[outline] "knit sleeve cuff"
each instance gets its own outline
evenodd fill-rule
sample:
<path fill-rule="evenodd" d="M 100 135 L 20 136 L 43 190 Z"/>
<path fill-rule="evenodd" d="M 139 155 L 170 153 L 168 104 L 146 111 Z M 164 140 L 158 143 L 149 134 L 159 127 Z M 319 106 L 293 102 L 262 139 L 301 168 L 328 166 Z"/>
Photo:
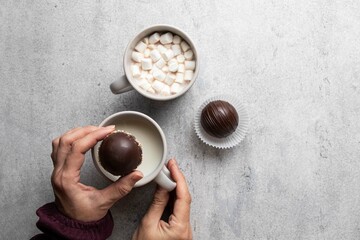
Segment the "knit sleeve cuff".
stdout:
<path fill-rule="evenodd" d="M 35 212 L 39 216 L 39 220 L 36 224 L 38 228 L 46 234 L 54 237 L 61 238 L 79 240 L 91 239 L 98 240 L 102 240 L 107 238 L 111 235 L 114 225 L 112 216 L 110 211 L 101 219 L 97 221 L 89 222 L 84 222 L 75 220 L 67 217 L 60 212 L 57 208 L 54 202 L 43 205 Z"/>

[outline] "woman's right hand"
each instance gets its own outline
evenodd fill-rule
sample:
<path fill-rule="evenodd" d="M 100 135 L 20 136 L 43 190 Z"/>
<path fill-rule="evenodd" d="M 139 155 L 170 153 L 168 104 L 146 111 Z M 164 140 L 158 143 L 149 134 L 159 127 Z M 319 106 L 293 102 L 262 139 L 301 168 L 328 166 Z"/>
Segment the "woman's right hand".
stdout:
<path fill-rule="evenodd" d="M 153 201 L 150 207 L 133 235 L 133 240 L 186 240 L 192 239 L 192 231 L 190 223 L 190 210 L 191 198 L 185 178 L 174 159 L 171 159 L 167 165 L 172 177 L 176 183 L 176 195 L 173 212 L 170 216 L 168 222 L 161 220 L 161 217 L 168 202 L 169 198 L 169 194 L 166 190 L 159 187 L 155 193 Z"/>

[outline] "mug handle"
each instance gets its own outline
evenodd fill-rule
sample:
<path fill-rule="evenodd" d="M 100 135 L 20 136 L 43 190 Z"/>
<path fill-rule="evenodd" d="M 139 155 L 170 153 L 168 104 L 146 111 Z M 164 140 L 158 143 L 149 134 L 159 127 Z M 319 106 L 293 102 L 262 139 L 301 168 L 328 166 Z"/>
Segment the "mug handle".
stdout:
<path fill-rule="evenodd" d="M 171 191 L 175 189 L 176 185 L 176 184 L 171 178 L 170 172 L 165 165 L 159 173 L 154 180 L 155 182 L 163 188 L 170 192 Z"/>
<path fill-rule="evenodd" d="M 133 89 L 132 85 L 129 82 L 125 75 L 124 75 L 119 78 L 119 79 L 115 81 L 110 84 L 110 88 L 112 92 L 112 93 L 117 94 L 123 93 L 129 91 Z"/>

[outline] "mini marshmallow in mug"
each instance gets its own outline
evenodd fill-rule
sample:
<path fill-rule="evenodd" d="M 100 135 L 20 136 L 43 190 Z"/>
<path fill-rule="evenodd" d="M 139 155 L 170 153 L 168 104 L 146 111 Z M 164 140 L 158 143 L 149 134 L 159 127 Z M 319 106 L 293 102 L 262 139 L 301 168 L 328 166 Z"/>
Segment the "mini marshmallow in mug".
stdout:
<path fill-rule="evenodd" d="M 132 52 L 132 60 L 136 62 L 139 62 L 140 64 L 141 61 L 144 57 L 145 56 L 141 53 L 137 52 L 133 51 L 135 52 Z"/>
<path fill-rule="evenodd" d="M 180 92 L 182 90 L 182 86 L 178 83 L 173 83 L 175 84 L 172 84 L 170 89 L 171 91 L 171 93 L 175 94 Z"/>
<path fill-rule="evenodd" d="M 173 34 L 169 32 L 168 32 L 164 34 L 162 36 L 161 34 L 160 41 L 162 44 L 167 44 L 172 43 L 173 38 Z"/>
<path fill-rule="evenodd" d="M 164 79 L 164 83 L 165 83 L 170 86 L 172 85 L 176 78 L 176 75 L 172 73 L 168 73 L 166 76 L 165 81 Z"/>
<path fill-rule="evenodd" d="M 193 58 L 193 52 L 190 50 L 189 50 L 185 52 L 184 55 L 185 59 L 188 60 L 192 60 Z"/>
<path fill-rule="evenodd" d="M 167 49 L 166 51 L 162 53 L 162 56 L 165 61 L 169 61 L 170 60 L 174 57 L 174 53 L 171 49 Z"/>
<path fill-rule="evenodd" d="M 184 73 L 185 69 L 185 65 L 183 64 L 179 64 L 178 67 L 178 71 L 177 69 L 178 73 Z"/>
<path fill-rule="evenodd" d="M 182 54 L 181 54 L 176 57 L 176 58 L 179 63 L 184 63 L 185 59 L 184 55 Z"/>
<path fill-rule="evenodd" d="M 150 52 L 151 52 L 149 48 L 147 48 L 146 50 L 145 48 L 144 55 L 145 59 L 146 58 L 150 57 Z"/>
<path fill-rule="evenodd" d="M 170 87 L 171 86 L 165 85 L 164 86 L 161 91 L 160 93 L 165 96 L 169 96 L 171 94 Z"/>
<path fill-rule="evenodd" d="M 190 46 L 184 41 L 182 41 L 180 45 L 183 51 L 185 52 L 190 49 Z"/>
<path fill-rule="evenodd" d="M 180 44 L 181 40 L 181 38 L 177 35 L 176 34 L 173 38 L 173 43 L 176 44 Z"/>
<path fill-rule="evenodd" d="M 165 66 L 166 64 L 165 60 L 164 59 L 160 57 L 160 59 L 154 64 L 159 68 L 161 68 Z"/>
<path fill-rule="evenodd" d="M 184 74 L 182 73 L 177 73 L 176 76 L 176 80 L 175 81 L 176 83 L 180 83 L 180 84 L 184 83 Z"/>
<path fill-rule="evenodd" d="M 160 39 L 160 34 L 156 32 L 149 37 L 149 42 L 150 44 L 154 44 L 157 43 Z"/>
<path fill-rule="evenodd" d="M 185 69 L 188 70 L 194 70 L 195 68 L 195 61 L 185 61 Z"/>
<path fill-rule="evenodd" d="M 173 50 L 174 56 L 176 56 L 180 55 L 182 51 L 181 52 L 181 48 L 180 45 L 172 45 L 171 48 Z"/>
<path fill-rule="evenodd" d="M 145 59 L 142 59 L 141 66 L 143 70 L 151 70 L 152 68 L 152 63 L 151 59 L 147 58 L 143 58 Z"/>
<path fill-rule="evenodd" d="M 177 72 L 178 70 L 178 63 L 176 59 L 175 58 L 171 59 L 168 63 L 168 68 L 170 72 Z"/>
<path fill-rule="evenodd" d="M 147 44 L 143 43 L 145 42 L 140 41 L 135 47 L 135 48 L 138 52 L 143 53 L 147 47 Z"/>
<path fill-rule="evenodd" d="M 155 62 L 157 62 L 161 57 L 161 56 L 160 52 L 156 49 L 155 49 L 151 51 L 150 54 L 151 59 Z"/>
<path fill-rule="evenodd" d="M 184 80 L 189 81 L 191 81 L 193 77 L 193 71 L 191 70 L 186 70 L 184 76 Z"/>

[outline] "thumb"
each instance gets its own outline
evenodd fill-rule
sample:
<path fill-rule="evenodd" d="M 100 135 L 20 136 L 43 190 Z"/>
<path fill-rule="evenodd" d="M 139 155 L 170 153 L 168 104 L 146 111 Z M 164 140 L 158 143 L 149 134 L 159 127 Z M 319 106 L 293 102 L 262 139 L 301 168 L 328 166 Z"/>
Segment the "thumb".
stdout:
<path fill-rule="evenodd" d="M 160 187 L 159 186 L 156 192 L 155 192 L 153 201 L 147 212 L 143 218 L 143 221 L 148 224 L 158 224 L 164 211 L 169 199 L 169 195 L 168 191 Z"/>
<path fill-rule="evenodd" d="M 139 171 L 135 171 L 125 176 L 118 179 L 118 180 L 107 187 L 101 190 L 102 193 L 105 199 L 113 204 L 120 199 L 127 195 L 133 188 L 136 182 L 143 178 L 143 174 Z"/>

